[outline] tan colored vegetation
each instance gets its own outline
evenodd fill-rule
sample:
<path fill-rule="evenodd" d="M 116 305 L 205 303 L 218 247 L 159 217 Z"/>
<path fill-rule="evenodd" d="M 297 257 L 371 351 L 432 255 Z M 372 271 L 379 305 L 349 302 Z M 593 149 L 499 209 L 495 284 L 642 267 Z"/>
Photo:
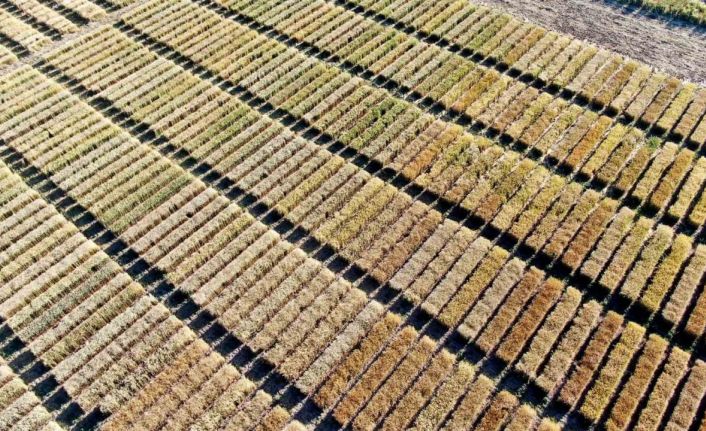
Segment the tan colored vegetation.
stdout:
<path fill-rule="evenodd" d="M 595 382 L 590 388 L 579 410 L 590 419 L 596 422 L 607 407 L 611 397 L 617 388 L 622 377 L 626 371 L 629 363 L 641 343 L 645 330 L 639 325 L 629 322 L 622 332 L 618 341 L 609 354 L 608 359 L 601 369 Z"/>
<path fill-rule="evenodd" d="M 407 428 L 410 422 L 419 410 L 431 396 L 436 386 L 452 371 L 454 363 L 454 358 L 451 354 L 444 350 L 434 356 L 429 365 L 420 375 L 418 379 L 401 400 L 395 408 L 387 417 L 383 423 L 381 428 L 393 430 Z"/>
<path fill-rule="evenodd" d="M 475 372 L 472 366 L 464 362 L 462 362 L 457 365 L 452 372 L 436 391 L 429 402 L 419 413 L 416 418 L 412 429 L 419 430 L 439 425 L 447 413 L 450 412 L 456 400 L 465 394 L 467 389 L 472 383 Z"/>
<path fill-rule="evenodd" d="M 563 294 L 556 306 L 547 317 L 532 339 L 531 343 L 517 364 L 517 368 L 531 377 L 535 378 L 542 361 L 549 356 L 552 346 L 559 338 L 562 332 L 569 324 L 574 317 L 577 309 L 581 300 L 580 292 L 573 288 L 569 287 Z"/>
<path fill-rule="evenodd" d="M 38 56 L 67 77 L 59 82 L 37 65 L 13 64 L 3 69 L 0 138 L 13 167 L 0 166 L 0 317 L 84 411 L 110 412 L 105 428 L 303 429 L 272 391 L 270 370 L 256 385 L 222 357 L 212 335 L 239 340 L 235 360 L 271 369 L 342 425 L 360 429 L 556 429 L 561 427 L 520 402 L 517 391 L 504 388 L 433 339 L 452 332 L 490 362 L 527 375 L 554 401 L 565 402 L 590 420 L 607 419 L 607 429 L 626 429 L 634 418 L 639 428 L 688 427 L 702 402 L 703 364 L 683 350 L 682 329 L 700 338 L 706 327 L 703 248 L 693 231 L 706 219 L 702 158 L 682 145 L 699 146 L 706 131 L 702 90 L 603 50 L 463 0 L 414 3 L 354 0 L 360 8 L 317 0 L 290 2 L 218 1 L 234 14 L 188 1 L 151 0 L 120 11 L 120 17 L 148 37 L 142 38 L 118 25 L 92 25 Z M 49 414 L 9 370 L 0 366 L 0 423 L 28 429 L 54 425 Z M 674 324 L 668 342 L 614 311 L 622 302 L 583 299 L 583 291 L 594 281 Z M 50 41 L 17 19 L 15 10 L 0 14 L 5 36 L 34 52 Z M 64 15 L 31 0 L 21 0 L 22 11 L 62 33 L 79 30 Z M 14 175 L 16 153 L 59 186 L 56 192 Z M 92 233 L 100 224 L 110 230 L 96 245 L 60 213 L 79 218 L 85 207 L 98 221 L 81 227 Z M 189 301 L 164 307 L 134 279 L 161 293 L 173 287 Z M 61 0 L 64 7 L 91 21 L 102 11 L 83 0 Z M 565 266 L 589 279 L 570 287 L 529 263 L 556 274 Z M 218 324 L 191 331 L 182 319 L 193 310 L 195 328 L 212 316 Z M 341 271 L 350 264 L 363 271 L 355 283 L 344 281 Z M 588 99 L 590 110 L 564 92 L 548 91 L 544 82 Z M 644 137 L 645 124 L 677 142 Z M 123 243 L 102 243 L 112 232 L 131 250 L 116 251 Z M 380 15 L 407 26 L 403 32 L 380 20 Z M 322 130 L 334 144 L 309 138 Z M 228 181 L 248 196 L 227 193 Z M 65 208 L 61 190 L 78 203 Z M 443 109 L 472 121 L 468 128 Z M 438 44 L 409 29 L 435 34 Z M 323 248 L 309 252 L 311 234 Z M 468 225 L 449 219 L 468 213 Z M 132 265 L 142 274 L 132 277 L 123 271 Z M 532 86 L 515 75 L 540 78 Z M 432 319 L 431 332 L 417 331 Z M 161 271 L 167 280 L 150 284 Z"/>
<path fill-rule="evenodd" d="M 679 322 L 683 317 L 687 307 L 693 297 L 695 290 L 706 271 L 706 248 L 702 245 L 698 245 L 686 266 L 677 284 L 668 301 L 663 308 L 662 315 L 671 322 Z"/>
<path fill-rule="evenodd" d="M 558 279 L 550 278 L 541 285 L 537 294 L 529 305 L 514 323 L 512 328 L 503 338 L 503 340 L 496 352 L 497 356 L 509 363 L 514 362 L 524 346 L 527 344 L 531 335 L 540 325 L 548 311 L 559 298 L 563 285 Z"/>
<path fill-rule="evenodd" d="M 441 429 L 448 430 L 467 428 L 471 427 L 480 415 L 483 407 L 491 395 L 491 391 L 494 385 L 492 381 L 483 375 L 479 375 L 476 379 L 468 388 L 460 402 L 447 422 Z"/>
<path fill-rule="evenodd" d="M 508 297 L 503 306 L 493 319 L 489 322 L 481 333 L 477 340 L 477 344 L 485 351 L 491 351 L 503 340 L 503 336 L 510 328 L 516 317 L 530 298 L 540 286 L 544 274 L 532 266 L 515 287 Z M 521 336 L 521 329 L 518 329 L 519 333 Z M 539 301 L 541 305 L 545 301 Z"/>
<path fill-rule="evenodd" d="M 702 360 L 697 360 L 691 367 L 690 373 L 684 387 L 681 391 L 674 411 L 668 413 L 670 418 L 665 428 L 671 430 L 684 429 L 689 427 L 694 421 L 698 421 L 697 409 L 704 395 L 704 380 L 706 377 L 706 365 Z"/>
<path fill-rule="evenodd" d="M 674 394 L 675 387 L 688 370 L 688 362 L 689 354 L 675 347 L 670 353 L 667 359 L 663 370 L 657 379 L 654 389 L 649 395 L 646 407 L 640 413 L 639 419 L 636 425 L 639 429 L 651 430 L 658 429 L 661 419 L 666 412 L 667 404 Z"/>
<path fill-rule="evenodd" d="M 640 401 L 646 394 L 648 386 L 664 357 L 668 344 L 665 340 L 658 336 L 651 334 L 647 339 L 640 354 L 635 370 L 629 378 L 620 392 L 613 406 L 609 417 L 606 423 L 606 428 L 610 430 L 622 430 L 626 429 L 632 416 L 633 416 Z"/>

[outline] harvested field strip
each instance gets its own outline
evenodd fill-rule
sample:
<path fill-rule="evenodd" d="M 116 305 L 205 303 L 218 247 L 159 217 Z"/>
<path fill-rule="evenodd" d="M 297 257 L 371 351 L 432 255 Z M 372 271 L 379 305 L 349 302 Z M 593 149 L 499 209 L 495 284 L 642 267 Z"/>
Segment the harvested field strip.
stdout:
<path fill-rule="evenodd" d="M 496 237 L 500 234 L 499 233 L 495 233 L 493 236 L 492 232 L 490 238 L 493 239 L 498 238 Z M 202 70 L 203 69 L 194 69 L 199 73 L 203 73 Z M 565 272 L 561 271 L 557 271 L 558 274 L 565 274 Z M 350 156 L 352 157 L 351 158 L 355 157 L 359 157 L 354 154 Z M 487 231 L 484 230 L 482 233 L 487 235 Z M 545 266 L 549 266 L 546 262 L 542 265 Z M 440 208 L 444 208 L 442 207 L 437 207 Z M 565 275 L 561 275 L 562 277 Z"/>
<path fill-rule="evenodd" d="M 129 268 L 133 268 L 138 267 L 137 271 L 140 271 L 140 278 L 148 276 L 144 274 L 146 270 L 148 274 L 152 274 L 148 278 L 158 285 L 161 292 L 169 290 L 168 286 L 165 286 L 163 280 L 161 280 L 162 276 L 155 274 L 155 269 L 145 269 L 145 264 L 142 264 L 138 262 L 126 264 L 126 265 L 130 265 Z M 184 311 L 182 311 L 185 307 L 191 311 L 185 311 L 192 314 L 198 312 L 198 306 L 182 305 L 174 311 L 180 316 L 184 317 Z M 189 322 L 202 330 L 200 325 L 202 325 L 209 320 L 206 316 L 202 316 L 199 318 L 193 319 L 199 323 Z M 93 234 L 102 237 L 111 232 L 110 231 L 101 233 L 102 228 Z M 86 214 L 79 213 L 77 218 L 82 218 Z M 94 221 L 89 223 L 89 226 L 94 225 L 99 222 Z M 109 249 L 116 248 L 120 248 L 110 244 Z M 68 203 L 70 207 L 75 207 L 77 204 Z M 128 251 L 126 252 L 120 252 L 129 255 L 133 252 Z M 284 366 L 286 370 L 287 365 L 285 362 Z M 95 225 L 92 229 L 96 230 Z M 206 331 L 206 337 L 209 331 Z M 256 372 L 263 372 L 260 370 Z M 118 257 L 120 257 L 119 253 Z"/>
<path fill-rule="evenodd" d="M 639 165 L 639 171 L 634 173 L 636 177 L 631 180 L 624 176 L 618 182 L 617 173 L 626 159 L 630 158 L 635 146 L 645 146 L 645 138 L 640 136 L 639 132 L 633 129 L 633 139 L 620 147 L 610 159 L 606 160 L 615 149 L 599 142 L 592 142 L 585 139 L 571 152 L 572 146 L 576 146 L 582 135 L 599 134 L 596 138 L 605 132 L 606 123 L 610 124 L 611 120 L 605 117 L 594 116 L 589 125 L 576 125 L 569 129 L 580 135 L 567 140 L 563 133 L 574 121 L 576 114 L 572 117 L 557 119 L 558 112 L 548 116 L 543 116 L 529 120 L 524 115 L 517 119 L 517 114 L 513 114 L 505 121 L 514 123 L 507 130 L 516 130 L 517 134 L 513 136 L 505 134 L 497 140 L 503 145 L 541 162 L 549 170 L 563 175 L 573 172 L 572 178 L 577 177 L 582 183 L 589 179 L 588 186 L 598 190 L 606 189 L 607 194 L 618 197 L 630 192 L 645 165 Z M 376 86 L 384 89 L 399 98 L 414 103 L 426 94 L 416 95 L 408 88 L 400 89 L 395 77 L 397 72 L 386 72 L 398 62 L 410 62 L 404 67 L 415 67 L 435 78 L 434 72 L 410 61 L 409 55 L 401 55 L 389 66 L 380 71 L 375 72 L 359 64 L 350 66 L 352 60 L 340 60 L 340 56 L 326 51 L 328 39 L 322 35 L 317 40 L 315 32 L 310 38 L 296 31 L 298 27 L 290 28 L 283 24 L 273 25 L 273 21 L 266 16 L 257 18 L 257 24 L 251 24 L 252 18 L 234 9 L 235 19 L 242 21 L 256 30 L 270 35 L 319 58 L 323 58 L 336 67 L 344 69 L 352 74 L 372 81 Z M 504 117 L 513 109 L 522 108 L 522 104 L 516 103 L 513 108 L 504 109 L 515 97 L 513 87 L 507 90 L 508 94 L 499 95 L 492 93 L 492 84 L 488 90 L 490 94 L 479 98 L 477 103 L 487 98 L 482 104 L 485 116 L 491 119 L 490 123 L 494 123 L 494 119 Z M 627 201 L 634 209 L 643 202 L 645 214 L 653 215 L 661 210 L 663 205 L 631 193 Z M 482 123 L 477 124 L 473 123 L 468 127 L 474 134 L 480 131 L 489 138 L 494 139 L 504 130 L 497 130 L 492 124 Z M 541 96 L 536 99 L 539 106 L 526 108 L 531 111 L 541 111 L 546 103 L 546 98 Z M 227 16 L 232 12 L 214 6 L 207 1 L 201 3 Z M 609 177 L 609 172 L 604 172 L 605 168 L 597 173 L 593 172 L 605 162 L 615 174 Z M 440 118 L 450 119 L 465 125 L 469 120 L 454 120 L 457 115 L 448 113 Z M 447 98 L 454 92 L 463 93 L 463 87 L 449 85 L 455 89 L 443 96 Z M 536 94 L 526 97 L 517 95 L 517 99 L 535 99 Z M 375 29 L 384 34 L 380 26 L 362 34 L 374 33 Z M 438 117 L 437 108 L 426 108 Z M 615 130 L 623 129 L 621 123 L 614 123 Z M 556 122 L 551 130 L 544 134 L 545 128 Z M 333 34 L 342 37 L 349 32 L 358 33 L 348 29 L 343 35 Z M 469 91 L 480 91 L 475 84 Z M 480 72 L 474 71 L 475 76 L 482 76 Z M 673 224 L 676 220 L 668 219 L 669 224 Z M 357 49 L 368 52 L 364 46 Z M 534 125 L 540 125 L 533 134 Z M 458 65 L 461 70 L 470 69 Z M 591 157 L 594 145 L 596 153 Z M 692 163 L 687 163 L 684 167 L 689 166 L 688 171 Z M 690 224 L 692 229 L 698 224 Z M 580 108 L 573 106 L 580 113 Z M 403 70 L 404 66 L 396 66 Z M 536 122 L 530 127 L 532 120 Z M 652 150 L 646 151 L 652 155 Z M 423 45 L 410 45 L 416 47 Z"/>
<path fill-rule="evenodd" d="M 84 324 L 83 334 L 66 326 L 67 319 L 83 308 L 89 312 L 101 295 L 100 282 L 91 287 L 91 276 L 86 280 L 85 269 L 99 261 L 109 262 L 110 258 L 93 243 L 81 236 L 83 243 L 75 251 L 88 247 L 95 254 L 76 263 L 57 285 L 47 284 L 41 277 L 17 291 L 12 299 L 3 302 L 4 336 L 13 338 L 3 342 L 3 354 L 11 359 L 9 365 L 22 370 L 22 375 L 51 411 L 58 410 L 58 420 L 68 426 L 93 427 L 116 411 L 107 423 L 108 427 L 127 417 L 149 419 L 152 427 L 159 424 L 148 410 L 142 414 L 135 403 L 169 374 L 168 368 L 172 367 L 179 354 L 203 356 L 210 366 L 208 371 L 202 368 L 190 372 L 208 377 L 210 372 L 225 390 L 231 383 L 237 385 L 239 392 L 225 392 L 223 401 L 236 405 L 243 396 L 254 390 L 254 385 L 224 361 L 220 354 L 209 350 L 204 343 L 179 320 L 127 276 L 114 261 L 101 273 L 118 281 L 135 295 L 133 303 L 110 318 L 104 312 L 102 324 L 90 329 Z M 47 360 L 52 351 L 40 346 L 47 334 L 37 336 L 27 331 L 39 324 L 52 325 L 52 321 L 42 322 L 53 314 L 56 322 L 50 331 L 62 336 L 54 341 L 65 356 L 50 368 L 42 364 L 42 358 Z M 65 207 L 70 199 L 57 194 L 58 189 L 47 179 L 24 166 L 22 160 L 4 149 L 4 158 L 11 159 L 33 182 Z M 202 402 L 218 398 L 217 393 L 204 392 L 216 382 L 201 386 L 180 388 Z M 84 212 L 73 212 L 76 220 L 84 219 L 83 228 L 102 238 L 110 232 L 96 227 L 97 221 L 85 219 L 91 214 Z M 140 353 L 152 355 L 151 369 L 131 369 L 126 357 L 133 355 L 132 360 L 139 358 Z M 75 307 L 64 316 L 60 313 L 38 314 L 36 309 L 48 301 L 55 301 L 53 308 Z M 8 304 L 19 301 L 18 296 L 31 287 L 42 288 L 40 280 L 45 282 L 45 289 L 32 292 L 32 300 L 26 299 L 9 313 Z M 175 311 L 183 310 L 186 303 L 162 290 L 163 301 Z M 195 329 L 204 331 L 203 321 L 199 325 L 182 312 L 178 316 Z M 146 372 L 157 377 L 145 388 L 138 377 Z M 136 274 L 135 267 L 117 252 L 114 257 L 123 259 L 123 265 Z M 129 399 L 133 394 L 138 394 L 127 406 L 121 406 L 121 400 Z M 171 416 L 170 410 L 160 403 L 161 414 Z M 184 362 L 184 373 L 197 364 Z M 71 244 L 66 242 L 57 246 L 70 251 Z M 80 346 L 74 338 L 80 335 L 86 337 Z M 227 410 L 222 410 L 221 422 L 227 419 Z M 262 407 L 268 408 L 271 398 L 263 395 L 267 401 Z M 164 416 L 164 420 L 173 423 L 178 419 Z M 107 300 L 105 307 L 115 305 L 115 300 Z M 27 190 L 27 186 L 20 181 L 16 186 Z M 114 241 L 107 251 L 118 249 Z M 146 286 L 146 277 L 142 274 L 139 280 Z M 56 330 L 63 327 L 69 331 L 62 334 Z M 40 205 L 50 208 L 46 202 L 39 200 Z M 37 198 L 36 191 L 25 192 Z M 62 283 L 69 291 L 61 292 Z M 21 336 L 13 337 L 12 331 L 18 332 Z M 3 290 L 12 287 L 5 283 Z M 86 287 L 95 292 L 85 292 Z M 35 360 L 34 353 L 41 354 Z M 102 369 L 108 373 L 99 374 Z"/>

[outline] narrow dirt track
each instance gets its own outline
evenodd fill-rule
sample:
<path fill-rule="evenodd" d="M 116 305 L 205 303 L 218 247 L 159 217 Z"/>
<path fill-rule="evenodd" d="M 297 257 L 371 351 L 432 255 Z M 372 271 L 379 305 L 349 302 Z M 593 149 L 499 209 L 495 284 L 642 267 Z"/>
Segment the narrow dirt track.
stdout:
<path fill-rule="evenodd" d="M 693 25 L 678 20 L 650 17 L 650 13 L 608 1 L 586 0 L 544 0 L 539 2 L 534 0 L 480 0 L 479 3 L 500 8 L 514 15 L 553 30 L 557 30 L 594 43 L 601 46 L 629 56 L 679 77 L 706 86 L 706 28 Z"/>

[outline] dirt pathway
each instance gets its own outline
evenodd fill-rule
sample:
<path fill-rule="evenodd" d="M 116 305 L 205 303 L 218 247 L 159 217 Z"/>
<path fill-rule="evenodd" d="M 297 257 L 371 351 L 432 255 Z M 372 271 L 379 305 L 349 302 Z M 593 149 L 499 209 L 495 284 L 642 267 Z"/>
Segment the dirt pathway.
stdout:
<path fill-rule="evenodd" d="M 473 1 L 496 7 L 550 29 L 557 30 L 594 43 L 605 48 L 624 54 L 684 79 L 706 85 L 706 28 L 696 26 L 677 20 L 651 17 L 649 13 L 610 1 L 590 0 L 477 0 Z"/>

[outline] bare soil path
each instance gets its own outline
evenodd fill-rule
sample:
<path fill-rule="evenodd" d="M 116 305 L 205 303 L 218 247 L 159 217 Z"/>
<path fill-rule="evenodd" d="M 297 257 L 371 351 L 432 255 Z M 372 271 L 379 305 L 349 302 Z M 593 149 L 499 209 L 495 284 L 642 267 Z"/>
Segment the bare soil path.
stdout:
<path fill-rule="evenodd" d="M 514 15 L 553 30 L 557 30 L 594 43 L 599 46 L 624 54 L 676 76 L 706 86 L 706 26 L 699 26 L 674 18 L 666 18 L 638 8 L 606 0 L 479 0 L 478 2 L 501 9 Z"/>

